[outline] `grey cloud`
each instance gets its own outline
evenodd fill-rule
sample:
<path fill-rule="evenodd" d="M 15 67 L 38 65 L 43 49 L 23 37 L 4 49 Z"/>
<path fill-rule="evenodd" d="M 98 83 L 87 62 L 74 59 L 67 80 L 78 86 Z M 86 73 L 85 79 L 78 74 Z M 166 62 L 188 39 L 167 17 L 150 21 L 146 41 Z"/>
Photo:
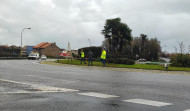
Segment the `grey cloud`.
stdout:
<path fill-rule="evenodd" d="M 56 42 L 62 48 L 66 48 L 68 40 L 71 44 L 71 47 L 75 49 L 87 46 L 89 46 L 88 38 L 92 41 L 92 45 L 100 46 L 104 38 L 100 33 L 103 28 L 106 19 L 117 17 L 121 17 L 122 21 L 128 24 L 133 31 L 132 33 L 134 37 L 138 36 L 142 33 L 146 34 L 150 37 L 156 37 L 162 42 L 162 46 L 167 45 L 164 50 L 174 51 L 173 45 L 174 47 L 177 41 L 189 41 L 190 31 L 189 33 L 190 25 L 189 21 L 190 19 L 190 7 L 188 6 L 190 2 L 189 0 L 122 0 L 68 0 L 64 1 L 60 0 L 23 0 L 22 2 L 19 0 L 1 0 L 0 9 L 0 42 L 3 44 L 11 44 L 13 40 L 15 45 L 20 45 L 20 33 L 23 27 L 31 27 L 33 30 L 28 30 L 24 32 L 24 44 L 31 44 L 29 45 L 37 44 L 33 41 L 43 42 L 45 41 L 52 42 Z M 187 46 L 189 44 L 186 42 Z"/>

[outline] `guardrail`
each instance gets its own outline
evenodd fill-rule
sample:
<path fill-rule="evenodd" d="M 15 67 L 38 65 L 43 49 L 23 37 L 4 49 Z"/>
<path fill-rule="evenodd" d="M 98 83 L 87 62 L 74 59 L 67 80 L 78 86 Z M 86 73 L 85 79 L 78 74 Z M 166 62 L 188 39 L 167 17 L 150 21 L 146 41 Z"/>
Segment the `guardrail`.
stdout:
<path fill-rule="evenodd" d="M 11 60 L 24 59 L 29 59 L 26 57 L 0 57 L 0 60 Z"/>
<path fill-rule="evenodd" d="M 153 62 L 147 61 L 145 62 L 139 62 L 139 64 L 149 64 L 160 65 L 164 65 L 165 64 L 170 65 L 172 63 L 162 62 Z"/>

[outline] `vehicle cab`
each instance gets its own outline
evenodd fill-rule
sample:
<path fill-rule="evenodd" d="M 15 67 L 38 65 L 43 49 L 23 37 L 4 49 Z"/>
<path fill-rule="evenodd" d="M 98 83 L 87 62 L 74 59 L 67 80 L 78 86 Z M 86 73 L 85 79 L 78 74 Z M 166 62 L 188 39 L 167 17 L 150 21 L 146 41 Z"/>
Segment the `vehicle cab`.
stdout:
<path fill-rule="evenodd" d="M 29 53 L 28 60 L 38 60 L 39 58 L 39 53 L 31 53 L 30 55 Z"/>

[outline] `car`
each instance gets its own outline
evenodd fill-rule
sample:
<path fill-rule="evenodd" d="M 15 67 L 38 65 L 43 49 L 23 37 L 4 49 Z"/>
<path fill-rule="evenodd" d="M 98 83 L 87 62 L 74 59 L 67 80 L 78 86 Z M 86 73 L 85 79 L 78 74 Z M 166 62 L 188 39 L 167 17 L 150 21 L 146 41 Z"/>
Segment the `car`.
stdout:
<path fill-rule="evenodd" d="M 140 62 L 146 62 L 146 59 L 142 59 L 144 58 L 137 60 Z"/>
<path fill-rule="evenodd" d="M 41 58 L 41 60 L 46 60 L 48 58 L 44 55 L 42 55 Z"/>

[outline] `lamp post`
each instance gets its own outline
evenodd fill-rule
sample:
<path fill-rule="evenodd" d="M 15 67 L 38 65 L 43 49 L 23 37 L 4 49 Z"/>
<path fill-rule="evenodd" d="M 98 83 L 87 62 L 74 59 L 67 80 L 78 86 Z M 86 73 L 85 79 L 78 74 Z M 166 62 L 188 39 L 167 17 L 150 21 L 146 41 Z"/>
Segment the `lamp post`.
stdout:
<path fill-rule="evenodd" d="M 23 28 L 21 32 L 21 42 L 20 53 L 20 57 L 22 57 L 22 34 L 25 29 L 32 29 L 30 28 Z"/>
<path fill-rule="evenodd" d="M 90 48 L 91 46 L 91 42 L 89 38 L 88 40 L 90 43 Z"/>

